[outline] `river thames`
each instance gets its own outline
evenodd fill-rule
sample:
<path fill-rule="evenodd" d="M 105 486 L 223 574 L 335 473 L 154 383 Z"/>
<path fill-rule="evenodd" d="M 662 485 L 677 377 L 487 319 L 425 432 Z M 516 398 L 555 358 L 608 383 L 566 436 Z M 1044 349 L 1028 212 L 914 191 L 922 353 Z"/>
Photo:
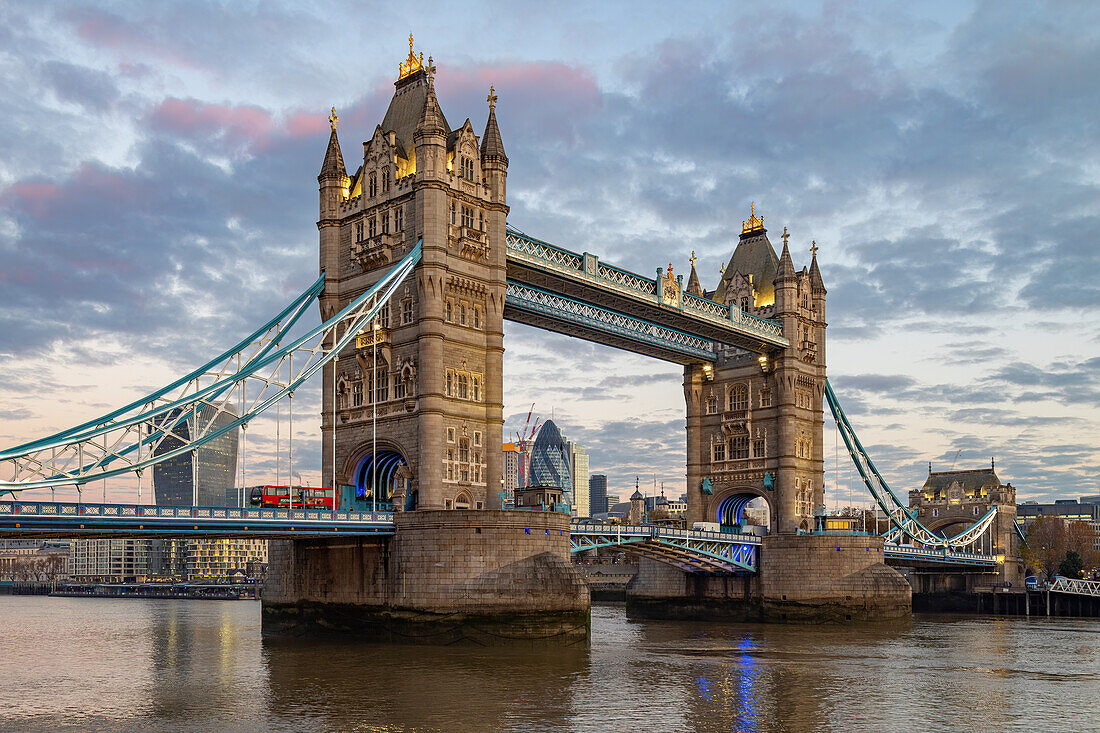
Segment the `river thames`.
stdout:
<path fill-rule="evenodd" d="M 628 622 L 620 605 L 596 605 L 592 613 L 592 642 L 587 648 L 531 650 L 391 646 L 344 641 L 262 640 L 258 602 L 0 597 L 4 630 L 0 658 L 0 729 L 17 731 L 90 730 L 159 731 L 255 730 L 372 731 L 974 731 L 997 730 L 1079 731 L 1100 729 L 1100 624 L 1094 620 L 919 616 L 905 626 L 889 628 Z"/>

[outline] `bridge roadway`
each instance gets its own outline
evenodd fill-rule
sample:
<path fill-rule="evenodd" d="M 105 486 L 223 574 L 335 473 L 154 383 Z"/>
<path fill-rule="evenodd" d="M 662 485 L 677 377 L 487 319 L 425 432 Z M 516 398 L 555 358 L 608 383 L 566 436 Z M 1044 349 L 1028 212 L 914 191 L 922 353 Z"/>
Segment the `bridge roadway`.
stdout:
<path fill-rule="evenodd" d="M 196 507 L 70 502 L 0 501 L 0 538 L 47 537 L 115 538 L 120 537 L 238 538 L 304 538 L 340 536 L 385 536 L 395 534 L 392 512 L 360 512 L 256 508 Z M 686 530 L 652 525 L 599 525 L 574 522 L 571 527 L 571 553 L 616 546 L 663 561 L 689 572 L 755 572 L 758 566 L 760 538 L 754 535 Z M 996 557 L 970 553 L 887 544 L 885 554 L 891 564 L 925 567 L 952 567 L 978 571 L 995 569 Z"/>

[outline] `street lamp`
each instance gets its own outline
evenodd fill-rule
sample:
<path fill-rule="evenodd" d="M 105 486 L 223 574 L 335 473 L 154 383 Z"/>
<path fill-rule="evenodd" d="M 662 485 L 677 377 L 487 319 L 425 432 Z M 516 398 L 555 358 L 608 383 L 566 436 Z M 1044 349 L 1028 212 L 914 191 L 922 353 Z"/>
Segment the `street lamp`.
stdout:
<path fill-rule="evenodd" d="M 377 512 L 377 496 L 378 492 L 377 475 L 377 437 L 376 433 L 377 417 L 377 401 L 379 392 L 377 382 L 377 345 L 380 326 L 376 316 L 374 320 L 372 338 L 372 363 L 371 384 L 373 392 L 371 396 L 372 404 L 372 511 Z"/>

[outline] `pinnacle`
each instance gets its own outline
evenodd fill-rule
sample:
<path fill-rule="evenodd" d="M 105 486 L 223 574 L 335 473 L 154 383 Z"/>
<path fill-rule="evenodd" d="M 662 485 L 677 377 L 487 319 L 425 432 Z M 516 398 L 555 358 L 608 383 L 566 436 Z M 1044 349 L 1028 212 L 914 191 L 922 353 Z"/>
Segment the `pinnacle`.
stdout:
<path fill-rule="evenodd" d="M 491 157 L 497 157 L 507 164 L 508 160 L 504 148 L 501 136 L 498 127 L 495 112 L 495 95 L 490 95 L 493 101 L 490 105 L 489 113 L 484 133 L 482 137 L 481 152 L 481 157 L 483 161 Z"/>
<path fill-rule="evenodd" d="M 346 171 L 339 143 L 335 124 L 333 124 L 328 145 L 322 167 L 318 177 L 319 180 L 330 178 L 340 179 L 346 177 Z"/>
<path fill-rule="evenodd" d="M 795 279 L 795 271 L 786 240 L 784 240 L 784 244 L 781 255 L 776 280 Z"/>

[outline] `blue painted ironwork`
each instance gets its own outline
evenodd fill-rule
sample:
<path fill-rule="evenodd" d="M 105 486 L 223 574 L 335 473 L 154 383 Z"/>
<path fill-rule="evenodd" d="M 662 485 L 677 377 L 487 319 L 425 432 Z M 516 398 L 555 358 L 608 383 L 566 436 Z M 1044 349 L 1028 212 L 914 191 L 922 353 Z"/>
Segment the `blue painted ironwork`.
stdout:
<path fill-rule="evenodd" d="M 751 535 L 697 531 L 651 525 L 598 525 L 575 523 L 571 526 L 570 551 L 577 552 L 605 547 L 622 546 L 629 551 L 645 555 L 687 571 L 695 573 L 734 572 L 755 572 L 757 567 L 757 550 L 761 539 Z"/>
<path fill-rule="evenodd" d="M 297 537 L 343 535 L 390 535 L 394 533 L 393 514 L 388 512 L 335 511 L 311 509 L 208 507 L 171 507 L 151 505 L 111 504 L 92 504 L 72 502 L 10 502 L 0 502 L 0 536 L 213 537 Z"/>
<path fill-rule="evenodd" d="M 509 281 L 506 287 L 506 305 L 511 308 L 539 314 L 567 324 L 572 324 L 601 333 L 610 334 L 665 351 L 703 361 L 716 361 L 713 341 L 706 339 L 587 303 L 529 286 Z"/>
<path fill-rule="evenodd" d="M 105 416 L 46 438 L 0 452 L 0 460 L 12 467 L 12 478 L 0 481 L 0 490 L 12 491 L 87 483 L 136 471 L 193 450 L 243 425 L 288 395 L 352 342 L 365 324 L 375 317 L 421 258 L 422 245 L 420 241 L 383 278 L 338 313 L 285 346 L 282 339 L 320 292 L 321 278 L 281 313 L 235 352 L 227 352 L 182 379 Z M 157 446 L 168 436 L 180 441 L 179 448 L 157 452 Z M 183 435 L 173 432 L 177 426 L 193 418 L 196 428 Z M 234 394 L 248 407 L 240 416 L 233 409 Z M 196 418 L 202 406 L 213 408 L 208 420 Z M 257 394 L 247 399 L 247 384 L 255 384 Z M 284 363 L 291 366 L 289 377 L 283 377 Z M 217 420 L 221 415 L 231 415 L 231 420 Z M 212 382 L 202 387 L 201 378 Z M 255 352 L 244 353 L 250 346 Z"/>
<path fill-rule="evenodd" d="M 830 384 L 826 379 L 825 395 L 835 422 L 852 460 L 859 474 L 878 505 L 882 508 L 894 527 L 884 535 L 892 542 L 901 543 L 905 537 L 911 537 L 918 543 L 935 548 L 943 547 L 951 549 L 962 548 L 974 543 L 989 526 L 996 514 L 995 506 L 977 522 L 959 535 L 949 538 L 940 537 L 919 521 L 907 504 L 903 502 L 880 474 L 856 435 Z"/>
<path fill-rule="evenodd" d="M 745 313 L 735 305 L 725 305 L 684 292 L 679 292 L 676 304 L 671 305 L 661 300 L 658 279 L 645 277 L 602 262 L 590 253 L 579 254 L 528 236 L 513 229 L 508 229 L 506 239 L 508 260 L 539 270 L 550 272 L 565 278 L 619 294 L 641 302 L 677 310 L 690 317 L 742 335 L 749 335 L 772 347 L 785 348 L 790 344 L 783 334 L 780 322 L 761 318 Z"/>

